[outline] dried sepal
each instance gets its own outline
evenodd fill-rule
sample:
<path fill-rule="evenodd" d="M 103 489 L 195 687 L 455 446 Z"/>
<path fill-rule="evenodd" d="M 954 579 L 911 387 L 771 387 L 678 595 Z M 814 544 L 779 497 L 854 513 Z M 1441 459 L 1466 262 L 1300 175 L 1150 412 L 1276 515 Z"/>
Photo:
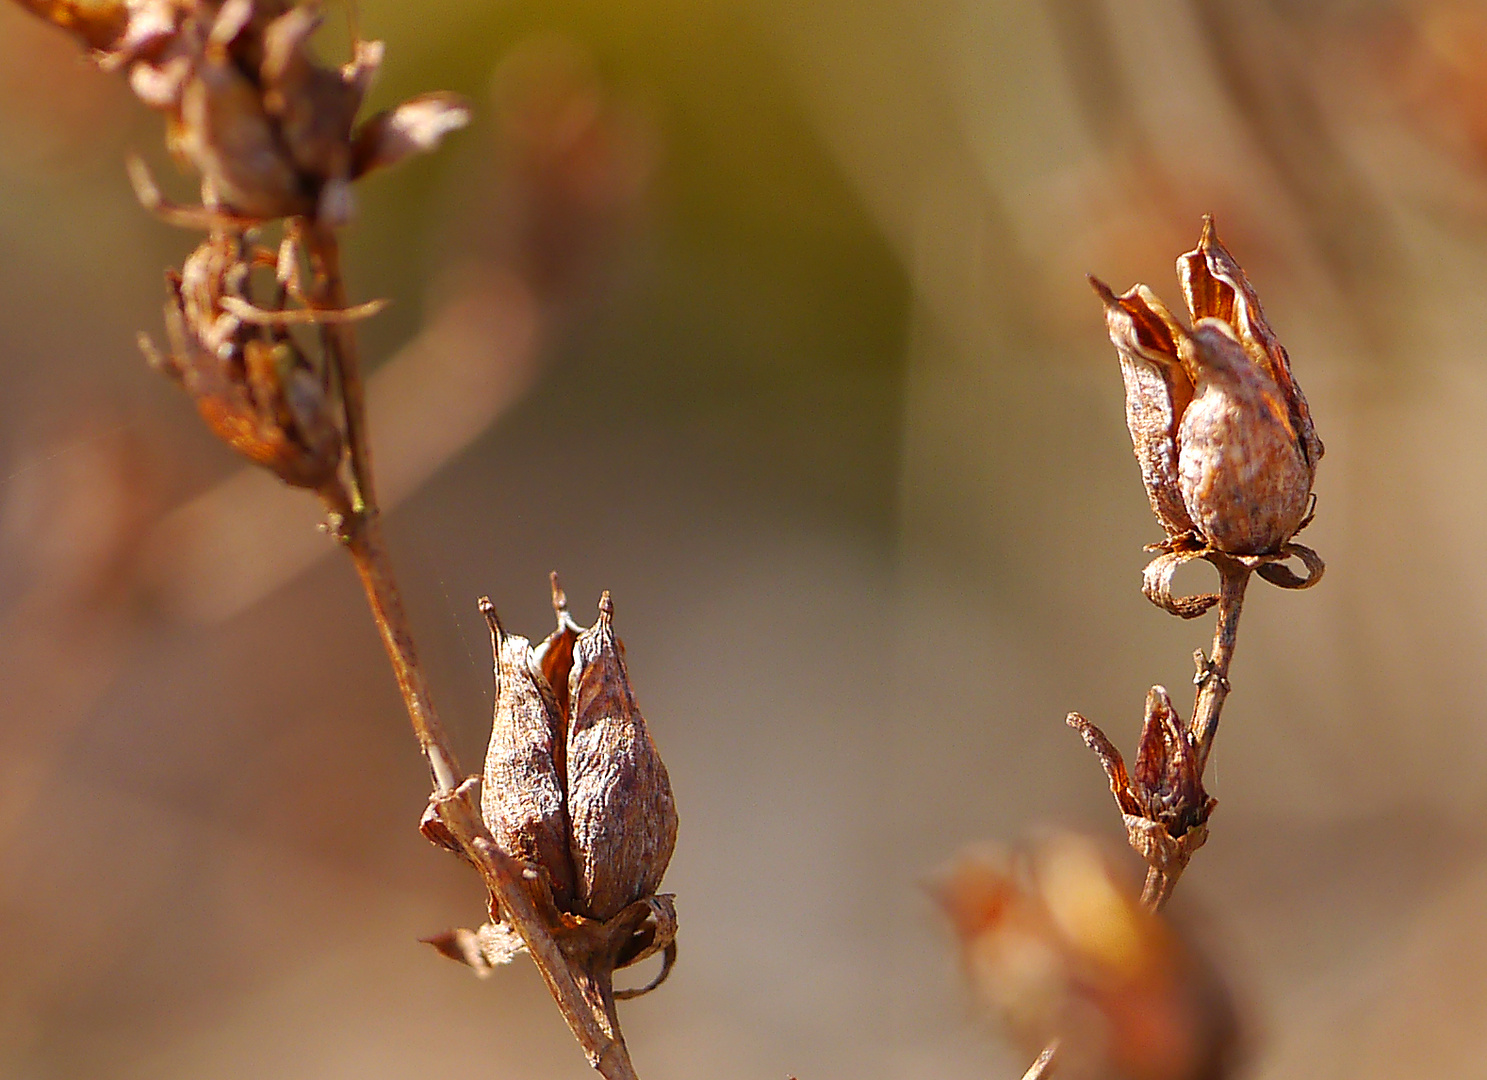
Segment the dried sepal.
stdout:
<path fill-rule="evenodd" d="M 504 632 L 489 599 L 482 598 L 479 605 L 490 627 L 495 664 L 496 694 L 492 731 L 485 762 L 481 804 L 482 817 L 501 849 L 546 873 L 554 902 L 565 911 L 574 897 L 575 875 L 569 852 L 569 824 L 565 804 L 565 719 L 526 638 Z"/>
<path fill-rule="evenodd" d="M 586 915 L 603 921 L 655 891 L 668 864 L 676 839 L 677 817 L 667 772 L 655 747 L 631 689 L 622 648 L 612 629 L 613 604 L 607 591 L 600 600 L 598 621 L 575 640 L 570 686 L 570 712 L 568 736 L 568 802 L 578 907 Z"/>
<path fill-rule="evenodd" d="M 392 109 L 374 115 L 357 130 L 353 146 L 352 175 L 358 177 L 374 169 L 391 166 L 409 157 L 435 150 L 446 135 L 467 125 L 471 116 L 468 104 L 457 95 L 446 92 L 431 92 L 414 97 Z"/>
<path fill-rule="evenodd" d="M 1144 285 L 1137 285 L 1120 297 L 1101 281 L 1090 276 L 1090 283 L 1104 303 L 1107 327 L 1118 354 L 1126 393 L 1126 418 L 1134 450 L 1153 512 L 1171 541 L 1194 533 L 1194 526 L 1181 495 L 1178 480 L 1177 432 L 1180 419 L 1193 395 L 1193 386 L 1177 358 L 1177 343 L 1184 331 L 1158 297 Z"/>
<path fill-rule="evenodd" d="M 1213 607 L 1220 599 L 1219 594 L 1214 593 L 1177 597 L 1172 596 L 1173 576 L 1178 568 L 1188 562 L 1206 557 L 1204 549 L 1181 548 L 1165 552 L 1149 563 L 1143 572 L 1143 593 L 1150 601 L 1170 613 L 1186 619 L 1199 617 Z"/>

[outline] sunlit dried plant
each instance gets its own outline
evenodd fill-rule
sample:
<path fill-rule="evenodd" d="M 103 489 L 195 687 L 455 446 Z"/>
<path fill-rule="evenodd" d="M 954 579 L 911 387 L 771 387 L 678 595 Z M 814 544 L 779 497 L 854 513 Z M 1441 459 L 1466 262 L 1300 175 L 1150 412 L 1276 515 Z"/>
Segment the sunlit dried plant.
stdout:
<path fill-rule="evenodd" d="M 140 161 L 130 161 L 130 177 L 142 202 L 168 221 L 208 233 L 180 270 L 167 273 L 167 352 L 142 339 L 149 360 L 184 388 L 215 435 L 289 484 L 315 491 L 326 507 L 328 532 L 348 550 L 361 579 L 435 785 L 422 831 L 478 868 L 489 892 L 490 924 L 434 939 L 435 946 L 482 971 L 526 948 L 592 1065 L 610 1080 L 635 1077 L 614 1010 L 612 986 L 613 971 L 662 951 L 662 980 L 675 958 L 676 917 L 670 896 L 655 895 L 674 844 L 677 822 L 669 781 L 634 700 L 607 593 L 594 626 L 582 631 L 569 617 L 553 580 L 560 627 L 535 654 L 525 640 L 504 634 L 487 600 L 497 661 L 498 699 L 485 779 L 464 776 L 434 711 L 381 531 L 368 440 L 354 321 L 377 312 L 378 303 L 348 306 L 335 230 L 354 214 L 353 182 L 369 171 L 431 148 L 468 121 L 468 108 L 452 94 L 426 94 L 362 122 L 356 116 L 384 53 L 381 43 L 356 39 L 347 64 L 327 68 L 308 44 L 321 20 L 316 5 L 277 0 L 20 0 L 22 5 L 79 37 L 104 69 L 124 71 L 137 97 L 166 115 L 168 149 L 202 178 L 199 205 L 168 202 Z M 262 241 L 270 225 L 281 235 L 275 248 Z"/>
<path fill-rule="evenodd" d="M 1076 712 L 1067 718 L 1102 762 L 1131 844 L 1148 868 L 1140 905 L 1153 915 L 1162 908 L 1195 851 L 1205 843 L 1215 802 L 1202 782 L 1226 697 L 1242 604 L 1251 574 L 1287 589 L 1309 588 L 1323 576 L 1323 560 L 1293 537 L 1312 520 L 1314 475 L 1323 450 L 1287 355 L 1268 325 L 1252 286 L 1218 237 L 1211 217 L 1205 219 L 1198 246 L 1176 260 L 1191 325 L 1185 327 L 1145 284 L 1119 295 L 1092 277 L 1124 375 L 1128 429 L 1151 506 L 1166 535 L 1143 574 L 1143 593 L 1159 607 L 1183 618 L 1196 618 L 1217 605 L 1218 619 L 1211 654 L 1195 653 L 1197 694 L 1191 719 L 1184 723 L 1164 686 L 1151 687 L 1133 769 L 1101 729 Z M 1067 1068 L 1088 1069 L 1093 1053 L 1077 1014 L 1044 1010 L 1049 1042 L 1024 1079 L 1045 1076 L 1062 1060 Z M 1220 1057 L 1195 1055 L 1156 1070 L 1113 1054 L 1133 1032 L 1121 1030 L 1107 1007 L 1104 1022 L 1115 1023 L 1098 1066 L 1115 1075 L 1195 1080 L 1220 1076 Z M 1005 939 L 1013 908 L 1003 906 L 968 930 L 963 903 L 947 901 L 976 976 L 977 941 Z M 1174 598 L 1171 581 L 1178 566 L 1206 559 L 1219 573 L 1219 593 Z M 1145 1023 L 1133 997 L 1122 1015 L 1129 1024 Z M 1053 908 L 1068 901 L 1045 883 L 1041 893 Z M 1293 558 L 1305 566 L 1304 578 L 1285 565 Z M 982 971 L 976 981 L 1003 977 Z"/>

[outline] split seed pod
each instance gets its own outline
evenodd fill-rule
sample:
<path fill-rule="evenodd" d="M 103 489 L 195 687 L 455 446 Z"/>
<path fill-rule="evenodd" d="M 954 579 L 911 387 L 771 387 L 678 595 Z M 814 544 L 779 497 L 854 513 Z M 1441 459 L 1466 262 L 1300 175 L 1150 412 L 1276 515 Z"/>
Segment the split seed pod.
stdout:
<path fill-rule="evenodd" d="M 1148 693 L 1144 720 L 1134 769 L 1129 773 L 1121 753 L 1099 728 L 1078 713 L 1070 713 L 1066 722 L 1080 733 L 1086 744 L 1099 757 L 1127 829 L 1129 843 L 1151 867 L 1174 876 L 1181 873 L 1195 851 L 1208 839 L 1206 823 L 1218 801 L 1208 796 L 1202 784 L 1200 754 L 1192 733 L 1180 718 L 1165 687 L 1153 686 Z"/>
<path fill-rule="evenodd" d="M 1255 293 L 1207 219 L 1198 246 L 1178 259 L 1178 269 L 1194 329 L 1187 330 L 1149 289 L 1139 284 L 1120 297 L 1098 280 L 1090 280 L 1105 304 L 1108 329 L 1119 354 L 1126 387 L 1128 426 L 1151 504 L 1171 547 L 1198 546 L 1232 555 L 1276 555 L 1307 520 L 1314 471 L 1324 449 L 1313 428 L 1307 403 L 1292 375 L 1288 358 L 1267 325 Z"/>
<path fill-rule="evenodd" d="M 488 600 L 481 603 L 491 627 L 498 687 L 492 735 L 487 754 L 482 791 L 482 817 L 503 850 L 545 871 L 558 910 L 602 922 L 656 893 L 674 848 L 677 819 L 669 778 L 636 703 L 620 643 L 612 628 L 613 603 L 604 592 L 596 625 L 584 631 L 568 615 L 566 599 L 554 576 L 553 591 L 558 628 L 534 651 L 525 638 L 504 633 Z"/>
<path fill-rule="evenodd" d="M 570 910 L 574 889 L 574 871 L 570 856 L 564 780 L 565 730 L 564 716 L 526 638 L 504 632 L 489 599 L 480 603 L 491 630 L 497 685 L 492 733 L 486 757 L 481 798 L 481 816 L 502 849 L 546 872 L 555 903 L 562 910 Z"/>
<path fill-rule="evenodd" d="M 577 898 L 580 908 L 593 919 L 608 919 L 625 907 L 654 893 L 669 862 L 676 840 L 677 816 L 667 772 L 655 747 L 631 689 L 623 649 L 612 628 L 613 606 L 608 591 L 600 599 L 598 622 L 575 639 L 569 684 L 569 720 L 567 756 L 571 849 L 577 874 Z"/>

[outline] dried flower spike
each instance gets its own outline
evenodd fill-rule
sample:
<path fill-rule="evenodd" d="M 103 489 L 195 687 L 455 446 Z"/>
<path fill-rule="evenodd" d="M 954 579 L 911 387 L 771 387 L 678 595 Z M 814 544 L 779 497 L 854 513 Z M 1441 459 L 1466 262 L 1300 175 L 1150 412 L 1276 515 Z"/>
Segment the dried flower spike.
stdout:
<path fill-rule="evenodd" d="M 1120 297 L 1097 279 L 1091 282 L 1105 304 L 1108 328 L 1119 355 L 1126 384 L 1128 424 L 1151 504 L 1167 535 L 1166 549 L 1200 548 L 1238 556 L 1277 556 L 1307 520 L 1312 483 L 1322 447 L 1313 430 L 1307 405 L 1292 376 L 1288 358 L 1271 333 L 1251 287 L 1207 219 L 1198 246 L 1177 260 L 1193 328 L 1186 330 L 1151 291 L 1140 284 Z"/>
<path fill-rule="evenodd" d="M 452 94 L 428 94 L 404 103 L 358 127 L 356 115 L 384 54 L 380 42 L 355 41 L 351 61 L 340 68 L 325 67 L 314 57 L 309 42 L 321 19 L 314 5 L 275 0 L 22 0 L 23 5 L 81 38 L 104 68 L 127 70 L 131 87 L 144 103 L 167 114 L 171 151 L 202 174 L 206 210 L 236 219 L 260 221 L 289 216 L 311 217 L 333 227 L 352 216 L 351 182 L 369 170 L 433 148 L 444 134 L 468 122 L 468 108 Z"/>

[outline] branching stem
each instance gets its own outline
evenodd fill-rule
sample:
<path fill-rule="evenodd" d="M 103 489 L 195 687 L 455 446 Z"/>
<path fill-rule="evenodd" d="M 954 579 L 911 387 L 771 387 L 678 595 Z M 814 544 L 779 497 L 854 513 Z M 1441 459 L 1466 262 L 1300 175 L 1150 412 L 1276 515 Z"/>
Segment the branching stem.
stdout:
<path fill-rule="evenodd" d="M 322 324 L 326 353 L 340 386 L 349 448 L 350 484 L 333 483 L 320 493 L 330 515 L 332 529 L 352 558 L 399 685 L 413 729 L 433 773 L 435 809 L 446 828 L 481 874 L 507 922 L 518 931 L 565 1019 L 592 1066 L 607 1080 L 638 1080 L 615 1017 L 611 987 L 593 984 L 565 955 L 543 919 L 526 884 L 525 867 L 498 847 L 462 786 L 462 770 L 430 700 L 426 677 L 416 654 L 410 625 L 382 535 L 367 435 L 363 387 L 355 329 L 349 321 Z M 303 234 L 315 281 L 311 306 L 340 312 L 348 307 L 340 266 L 338 241 L 331 230 L 311 224 Z"/>
<path fill-rule="evenodd" d="M 1236 560 L 1214 553 L 1208 556 L 1220 575 L 1218 614 L 1211 654 L 1206 660 L 1200 650 L 1196 655 L 1198 672 L 1195 678 L 1197 689 L 1193 713 L 1189 726 L 1198 752 L 1200 775 L 1205 769 L 1217 731 L 1222 709 L 1230 689 L 1228 673 L 1236 646 L 1239 621 L 1248 582 L 1253 571 Z M 1149 866 L 1140 901 L 1145 910 L 1159 912 L 1170 898 L 1182 870 L 1166 871 Z M 1024 1075 L 1023 1080 L 1039 1080 L 1052 1074 L 1057 1061 L 1058 1039 L 1048 1044 Z"/>

